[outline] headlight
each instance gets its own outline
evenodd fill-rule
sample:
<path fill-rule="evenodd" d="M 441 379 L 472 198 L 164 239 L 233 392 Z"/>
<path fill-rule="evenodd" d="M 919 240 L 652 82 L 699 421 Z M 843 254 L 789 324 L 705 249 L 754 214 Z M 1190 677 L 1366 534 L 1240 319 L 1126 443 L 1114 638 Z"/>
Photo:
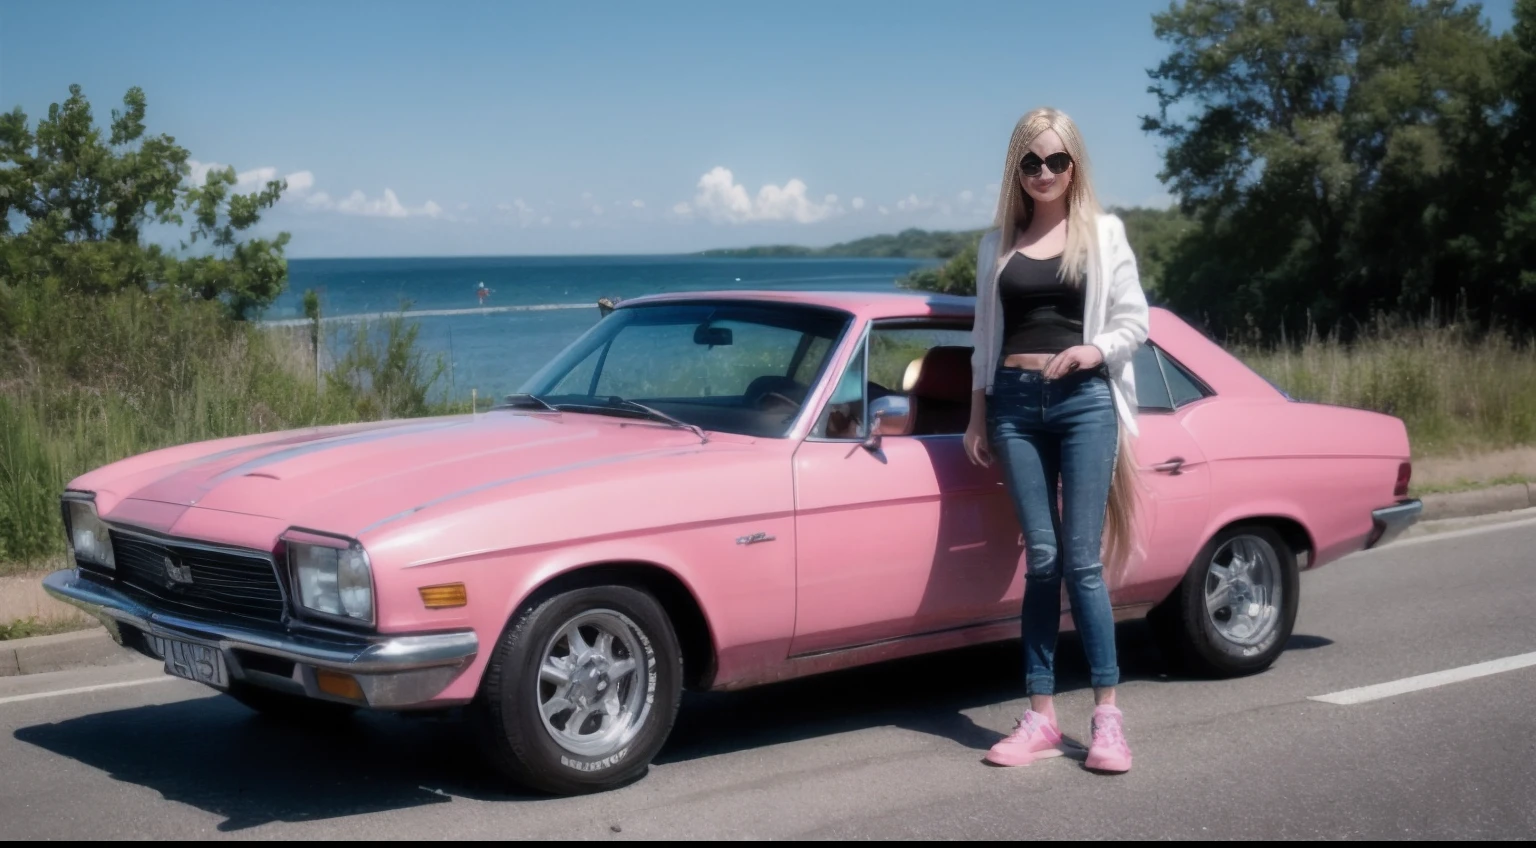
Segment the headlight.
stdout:
<path fill-rule="evenodd" d="M 115 570 L 115 562 L 112 544 L 107 526 L 98 517 L 94 503 L 87 501 L 70 499 L 65 502 L 68 519 L 68 533 L 71 551 L 77 566 L 83 562 Z"/>
<path fill-rule="evenodd" d="M 301 606 L 313 611 L 370 624 L 375 620 L 371 569 L 366 552 L 355 542 L 344 548 L 290 541 L 286 541 L 288 554 L 297 584 Z"/>

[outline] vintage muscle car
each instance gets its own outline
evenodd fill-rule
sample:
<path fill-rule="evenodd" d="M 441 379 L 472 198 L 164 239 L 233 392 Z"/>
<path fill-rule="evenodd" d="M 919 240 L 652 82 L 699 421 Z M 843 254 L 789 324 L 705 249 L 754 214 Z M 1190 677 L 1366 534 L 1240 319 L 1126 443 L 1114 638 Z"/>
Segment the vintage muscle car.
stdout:
<path fill-rule="evenodd" d="M 641 776 L 670 733 L 683 688 L 733 689 L 898 657 L 1018 637 L 1024 542 L 997 470 L 969 463 L 960 444 L 968 413 L 970 299 L 912 294 L 732 293 L 651 296 L 622 303 L 499 406 L 479 414 L 278 432 L 175 447 L 125 459 L 71 481 L 62 503 L 74 567 L 46 577 L 48 591 L 97 614 L 120 641 L 162 660 L 168 673 L 211 685 L 259 712 L 305 719 L 363 708 L 428 709 L 466 706 L 494 763 L 516 782 L 555 793 L 608 789 Z M 1198 673 L 1229 676 L 1264 669 L 1283 651 L 1297 614 L 1299 573 L 1389 540 L 1418 517 L 1420 502 L 1407 498 L 1410 448 L 1403 423 L 1383 414 L 1294 401 L 1168 311 L 1153 309 L 1150 339 L 1134 358 L 1140 433 L 1132 449 L 1140 472 L 1135 552 L 1111 577 L 1118 618 L 1149 616 L 1173 657 Z"/>

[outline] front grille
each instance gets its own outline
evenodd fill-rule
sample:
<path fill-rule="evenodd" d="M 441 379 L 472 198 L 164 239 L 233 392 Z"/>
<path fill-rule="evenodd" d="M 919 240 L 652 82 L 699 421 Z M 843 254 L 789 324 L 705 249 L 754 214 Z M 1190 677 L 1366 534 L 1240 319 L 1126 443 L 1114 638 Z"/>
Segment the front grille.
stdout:
<path fill-rule="evenodd" d="M 233 616 L 251 622 L 282 624 L 286 606 L 273 561 L 258 554 L 229 550 L 213 550 L 164 542 L 113 531 L 111 535 L 116 565 L 116 578 L 121 587 L 151 608 L 201 618 Z M 190 576 L 190 582 L 172 579 L 172 570 L 184 577 Z"/>

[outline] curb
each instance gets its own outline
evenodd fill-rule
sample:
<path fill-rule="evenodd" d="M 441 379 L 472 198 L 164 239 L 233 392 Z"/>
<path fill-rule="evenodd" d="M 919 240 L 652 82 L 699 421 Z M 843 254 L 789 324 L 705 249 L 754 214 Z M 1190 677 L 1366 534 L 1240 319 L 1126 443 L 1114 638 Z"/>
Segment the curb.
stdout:
<path fill-rule="evenodd" d="M 139 654 L 117 644 L 103 627 L 94 627 L 88 630 L 52 635 L 0 641 L 0 677 L 58 671 L 87 666 L 101 666 L 114 665 L 134 660 Z"/>
<path fill-rule="evenodd" d="M 1422 521 L 1449 518 L 1462 518 L 1536 507 L 1536 485 L 1528 483 L 1518 483 L 1462 492 L 1423 495 L 1420 499 L 1423 503 Z"/>
<path fill-rule="evenodd" d="M 79 667 L 112 665 L 132 661 L 141 656 L 135 651 L 118 645 L 102 626 L 86 630 L 55 635 L 0 641 L 0 677 L 56 671 Z M 1474 524 L 1498 523 L 1497 514 L 1536 508 L 1536 484 L 1512 484 L 1471 491 L 1420 496 L 1424 508 L 1419 521 L 1404 536 L 1409 537 L 1472 525 L 1461 520 L 1486 515 L 1492 520 Z"/>

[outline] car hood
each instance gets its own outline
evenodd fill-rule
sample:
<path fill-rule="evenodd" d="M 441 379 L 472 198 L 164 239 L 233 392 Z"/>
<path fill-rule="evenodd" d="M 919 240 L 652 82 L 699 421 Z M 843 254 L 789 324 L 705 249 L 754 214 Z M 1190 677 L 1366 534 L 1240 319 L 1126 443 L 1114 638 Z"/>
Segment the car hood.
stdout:
<path fill-rule="evenodd" d="M 219 449 L 159 467 L 139 468 L 120 477 L 77 481 L 78 486 L 110 491 L 116 499 L 278 519 L 287 524 L 348 533 L 469 494 L 510 486 L 558 486 L 562 475 L 600 466 L 699 451 L 701 439 L 690 431 L 642 420 L 578 414 L 530 414 L 500 410 L 472 416 L 402 421 L 369 426 L 275 433 L 232 448 Z"/>

